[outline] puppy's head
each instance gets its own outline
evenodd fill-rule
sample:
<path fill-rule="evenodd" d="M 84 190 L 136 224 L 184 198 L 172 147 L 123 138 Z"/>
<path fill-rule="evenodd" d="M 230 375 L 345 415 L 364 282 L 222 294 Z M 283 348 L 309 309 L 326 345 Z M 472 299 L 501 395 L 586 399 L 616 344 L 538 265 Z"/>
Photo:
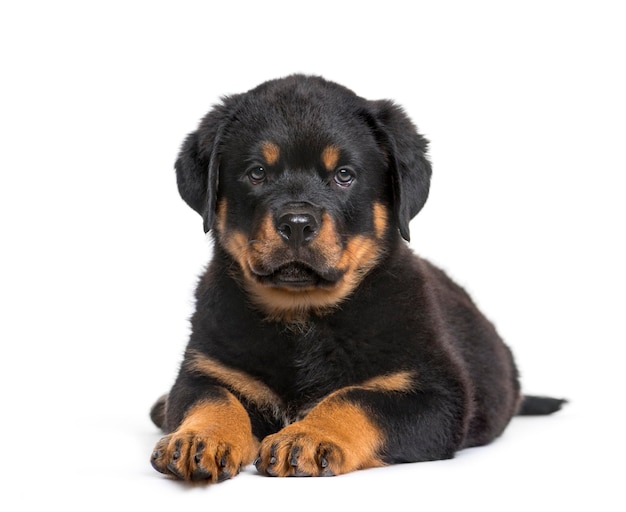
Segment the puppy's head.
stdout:
<path fill-rule="evenodd" d="M 196 131 L 186 138 L 175 165 L 179 190 L 184 200 L 203 217 L 205 231 L 212 230 L 217 244 L 236 262 L 235 271 L 254 303 L 272 319 L 295 320 L 332 308 L 349 296 L 363 278 L 380 260 L 399 233 L 409 240 L 409 222 L 423 206 L 428 194 L 431 170 L 426 155 L 427 143 L 401 109 L 389 101 L 367 101 L 345 88 L 317 77 L 295 75 L 268 82 L 246 93 L 227 97 L 207 114 Z"/>

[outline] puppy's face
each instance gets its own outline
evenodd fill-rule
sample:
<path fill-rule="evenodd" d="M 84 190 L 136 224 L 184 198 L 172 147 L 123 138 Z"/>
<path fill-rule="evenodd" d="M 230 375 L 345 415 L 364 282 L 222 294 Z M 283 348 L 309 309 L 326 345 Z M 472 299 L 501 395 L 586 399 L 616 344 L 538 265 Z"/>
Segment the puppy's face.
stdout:
<path fill-rule="evenodd" d="M 267 103 L 259 112 L 247 107 L 232 125 L 233 136 L 223 141 L 220 163 L 217 210 L 215 226 L 218 241 L 238 264 L 245 284 L 257 303 L 273 316 L 322 309 L 336 304 L 347 296 L 361 279 L 376 263 L 384 251 L 389 216 L 390 184 L 384 156 L 368 126 L 336 112 L 342 105 L 317 104 L 304 97 L 295 102 L 284 104 Z"/>
<path fill-rule="evenodd" d="M 374 114 L 374 106 L 346 89 L 320 79 L 292 77 L 263 85 L 245 94 L 230 98 L 213 116 L 209 114 L 193 137 L 194 148 L 183 148 L 177 164 L 181 193 L 190 186 L 182 175 L 186 157 L 201 159 L 204 152 L 207 167 L 206 186 L 208 193 L 204 227 L 212 228 L 217 242 L 235 262 L 234 271 L 254 303 L 270 318 L 291 321 L 301 319 L 311 313 L 321 313 L 343 301 L 383 256 L 399 227 L 398 167 L 394 144 Z"/>

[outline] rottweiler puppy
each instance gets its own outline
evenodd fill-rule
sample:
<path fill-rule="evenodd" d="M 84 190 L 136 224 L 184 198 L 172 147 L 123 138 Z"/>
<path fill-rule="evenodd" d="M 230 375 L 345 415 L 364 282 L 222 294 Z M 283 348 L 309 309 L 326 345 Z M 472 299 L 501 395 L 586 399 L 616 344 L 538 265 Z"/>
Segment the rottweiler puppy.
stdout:
<path fill-rule="evenodd" d="M 462 448 L 483 445 L 499 436 L 515 414 L 547 414 L 560 409 L 563 399 L 522 396 L 511 352 L 465 291 L 437 267 L 415 255 L 409 247 L 409 223 L 427 201 L 431 172 L 426 140 L 399 106 L 388 100 L 368 101 L 342 86 L 317 76 L 294 75 L 264 83 L 246 93 L 224 97 L 184 141 L 175 165 L 178 189 L 185 202 L 202 216 L 205 232 L 210 232 L 214 242 L 212 258 L 197 287 L 191 335 L 173 388 L 152 407 L 151 418 L 167 434 L 157 443 L 150 461 L 157 471 L 183 480 L 216 482 L 232 477 L 252 461 L 260 473 L 273 476 L 326 476 L 397 463 L 446 459 Z"/>

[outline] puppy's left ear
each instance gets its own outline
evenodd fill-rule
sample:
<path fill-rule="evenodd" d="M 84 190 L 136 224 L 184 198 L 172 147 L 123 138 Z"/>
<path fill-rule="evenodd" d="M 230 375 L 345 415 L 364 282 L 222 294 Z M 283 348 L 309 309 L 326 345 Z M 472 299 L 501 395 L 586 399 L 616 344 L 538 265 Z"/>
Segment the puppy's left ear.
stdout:
<path fill-rule="evenodd" d="M 428 140 L 419 134 L 415 126 L 401 107 L 388 100 L 382 100 L 369 102 L 376 124 L 376 134 L 388 158 L 393 188 L 393 206 L 400 233 L 405 240 L 409 241 L 410 237 L 409 228 L 409 223 L 423 207 L 428 197 L 432 172 L 431 165 L 427 157 Z"/>

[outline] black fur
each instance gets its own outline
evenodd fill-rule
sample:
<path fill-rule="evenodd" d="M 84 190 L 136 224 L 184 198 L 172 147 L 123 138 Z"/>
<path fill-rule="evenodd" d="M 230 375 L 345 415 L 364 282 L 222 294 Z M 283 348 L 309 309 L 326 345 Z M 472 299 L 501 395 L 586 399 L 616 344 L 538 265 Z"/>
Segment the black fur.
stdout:
<path fill-rule="evenodd" d="M 330 474 L 375 465 L 451 458 L 458 449 L 488 443 L 501 434 L 522 403 L 521 413 L 547 414 L 559 409 L 563 401 L 533 397 L 522 401 L 514 359 L 492 325 L 476 307 L 466 292 L 436 267 L 413 254 L 402 238 L 409 241 L 409 221 L 421 210 L 428 196 L 431 172 L 426 142 L 401 108 L 390 101 L 367 101 L 341 86 L 317 77 L 297 75 L 264 83 L 250 92 L 224 98 L 185 140 L 175 165 L 179 190 L 186 203 L 204 217 L 204 227 L 215 238 L 214 255 L 198 285 L 191 334 L 184 361 L 172 390 L 155 404 L 151 419 L 170 434 L 156 448 L 152 463 L 160 471 L 182 478 L 194 478 L 175 468 L 176 436 L 186 428 L 184 421 L 196 403 L 222 403 L 232 394 L 245 409 L 254 435 L 261 443 L 257 467 L 265 474 Z M 362 440 L 377 445 L 368 456 L 349 466 L 346 453 L 361 451 L 341 441 L 341 431 L 322 442 L 305 427 L 310 411 L 346 411 L 346 418 L 366 418 L 375 432 Z M 292 230 L 304 229 L 312 241 L 298 242 L 295 248 L 285 242 Z M 334 291 L 343 276 L 354 275 L 354 284 L 346 293 Z M 306 436 L 322 447 L 305 461 Z M 321 305 L 302 299 L 303 294 L 321 289 Z M 259 258 L 248 256 L 260 237 L 267 237 Z M 364 243 L 368 249 L 353 271 L 350 265 Z M 294 298 L 295 306 L 284 306 L 273 292 Z M 356 178 L 349 184 L 341 183 L 345 169 Z M 276 446 L 289 445 L 281 463 Z M 296 430 L 301 420 L 304 429 L 296 435 L 284 425 Z M 340 463 L 331 454 L 344 453 Z M 333 260 L 327 253 L 334 251 L 339 255 Z M 286 215 L 292 224 L 280 224 Z M 258 150 L 269 141 L 271 149 Z M 202 448 L 212 441 L 203 437 Z M 249 462 L 242 456 L 239 465 Z"/>

